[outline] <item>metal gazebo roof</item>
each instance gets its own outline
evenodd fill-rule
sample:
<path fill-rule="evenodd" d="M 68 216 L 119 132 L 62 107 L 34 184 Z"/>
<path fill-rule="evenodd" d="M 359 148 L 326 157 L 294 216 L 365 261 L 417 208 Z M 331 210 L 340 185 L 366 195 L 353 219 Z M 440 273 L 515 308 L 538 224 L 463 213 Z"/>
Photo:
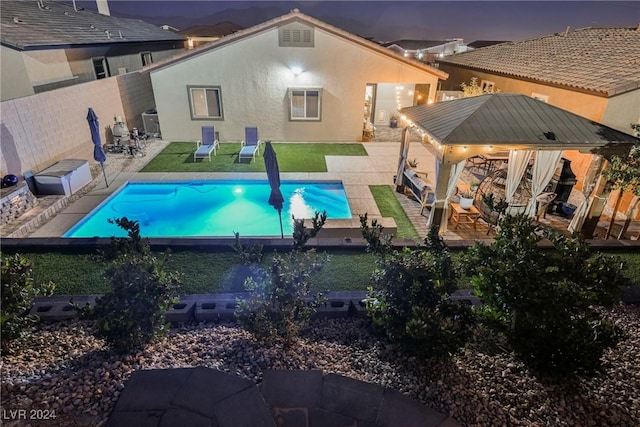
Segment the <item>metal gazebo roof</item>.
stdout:
<path fill-rule="evenodd" d="M 525 95 L 517 94 L 496 93 L 441 102 L 436 104 L 415 106 L 404 108 L 400 111 L 406 118 L 428 135 L 442 145 L 495 145 L 528 146 L 540 149 L 573 149 L 588 151 L 611 145 L 631 145 L 640 143 L 640 139 Z"/>

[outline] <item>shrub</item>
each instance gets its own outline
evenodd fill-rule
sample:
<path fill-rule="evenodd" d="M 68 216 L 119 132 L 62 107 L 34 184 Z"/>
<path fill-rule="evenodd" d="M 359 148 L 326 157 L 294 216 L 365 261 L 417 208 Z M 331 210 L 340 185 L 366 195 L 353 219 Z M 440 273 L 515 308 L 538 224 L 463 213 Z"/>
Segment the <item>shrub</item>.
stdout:
<path fill-rule="evenodd" d="M 621 263 L 614 258 L 592 253 L 586 243 L 574 237 L 566 237 L 554 231 L 539 231 L 528 217 L 506 215 L 501 220 L 494 241 L 489 245 L 477 244 L 469 249 L 463 260 L 478 296 L 483 300 L 482 316 L 487 324 L 504 333 L 515 351 L 530 367 L 540 372 L 557 376 L 591 372 L 599 367 L 604 350 L 617 344 L 618 331 L 597 312 L 594 305 L 611 306 L 625 279 L 621 274 Z M 552 248 L 542 248 L 538 243 L 546 236 L 552 244 Z"/>
<path fill-rule="evenodd" d="M 165 272 L 164 267 L 170 255 L 166 251 L 160 259 L 153 255 L 147 242 L 140 237 L 138 222 L 123 217 L 112 221 L 128 232 L 128 239 L 112 238 L 110 249 L 105 254 L 105 259 L 111 261 L 105 273 L 106 278 L 110 281 L 112 289 L 97 301 L 91 315 L 96 320 L 97 336 L 105 339 L 109 345 L 119 352 L 126 352 L 143 346 L 164 333 L 168 328 L 164 316 L 166 311 L 177 301 L 176 293 L 180 280 L 178 274 Z"/>
<path fill-rule="evenodd" d="M 370 288 L 366 303 L 368 313 L 374 325 L 384 332 L 390 341 L 398 343 L 408 350 L 422 357 L 442 357 L 454 353 L 466 343 L 469 337 L 473 318 L 470 308 L 462 303 L 448 299 L 449 295 L 457 289 L 457 275 L 452 260 L 444 242 L 437 234 L 437 229 L 433 228 L 425 239 L 425 246 L 419 246 L 415 249 L 404 248 L 397 250 L 392 247 L 392 237 L 383 234 L 384 228 L 374 220 L 369 228 L 366 214 L 360 217 L 361 229 L 364 238 L 367 242 L 367 250 L 377 254 L 377 269 L 373 276 L 375 287 Z"/>
<path fill-rule="evenodd" d="M 32 263 L 29 259 L 19 254 L 4 256 L 0 254 L 1 262 L 1 286 L 0 303 L 1 345 L 3 350 L 7 350 L 11 342 L 19 338 L 25 338 L 29 336 L 33 326 L 38 320 L 37 316 L 27 314 L 35 297 L 40 296 L 48 296 L 52 294 L 55 287 L 54 283 L 36 284 L 33 278 Z"/>
<path fill-rule="evenodd" d="M 313 231 L 306 231 L 302 220 L 294 219 L 294 249 L 286 254 L 274 254 L 269 271 L 265 272 L 257 272 L 257 277 L 249 277 L 245 283 L 245 288 L 250 294 L 249 299 L 238 301 L 235 317 L 240 323 L 259 339 L 267 341 L 279 338 L 289 345 L 302 329 L 306 325 L 316 311 L 316 307 L 322 302 L 322 295 L 311 296 L 312 276 L 319 271 L 328 260 L 328 255 L 316 253 L 315 249 L 305 250 L 305 242 L 320 230 L 324 223 L 324 219 L 319 220 L 316 212 Z"/>

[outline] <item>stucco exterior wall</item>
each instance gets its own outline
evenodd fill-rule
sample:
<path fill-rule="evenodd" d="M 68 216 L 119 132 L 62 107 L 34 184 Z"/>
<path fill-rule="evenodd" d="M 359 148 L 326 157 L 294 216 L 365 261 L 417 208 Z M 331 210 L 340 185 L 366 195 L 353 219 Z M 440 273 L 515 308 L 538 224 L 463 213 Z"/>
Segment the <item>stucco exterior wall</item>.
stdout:
<path fill-rule="evenodd" d="M 495 90 L 505 93 L 521 93 L 532 97 L 533 93 L 546 96 L 548 103 L 587 118 L 600 122 L 607 104 L 607 98 L 597 96 L 545 85 L 467 69 L 454 67 L 441 62 L 440 69 L 450 74 L 448 80 L 442 83 L 442 90 L 460 90 L 461 82 L 469 83 L 472 77 L 478 77 L 478 85 L 483 80 L 495 82 Z"/>
<path fill-rule="evenodd" d="M 0 45 L 0 93 L 2 101 L 30 95 L 34 94 L 28 75 L 26 67 L 21 53 L 15 50 Z"/>
<path fill-rule="evenodd" d="M 2 112 L 0 127 L 1 149 L 0 174 L 12 173 L 20 176 L 27 170 L 38 172 L 63 159 L 86 159 L 93 163 L 93 147 L 86 117 L 88 108 L 92 106 L 100 121 L 103 143 L 106 143 L 106 127 L 113 124 L 113 115 L 124 115 L 117 79 L 109 78 L 3 102 L 0 107 Z"/>
<path fill-rule="evenodd" d="M 252 36 L 241 39 L 181 62 L 153 71 L 151 77 L 163 138 L 174 140 L 200 139 L 202 125 L 214 124 L 222 141 L 238 141 L 244 139 L 244 126 L 258 126 L 261 139 L 284 141 L 358 141 L 362 136 L 364 96 L 367 83 L 417 83 L 430 84 L 435 96 L 436 76 L 316 28 L 315 33 L 315 48 L 278 47 L 278 29 L 274 28 Z M 224 120 L 191 120 L 187 85 L 221 86 Z M 322 87 L 321 121 L 293 122 L 289 120 L 289 108 L 288 89 L 297 87 Z M 302 67 L 303 72 L 295 77 L 290 70 L 294 66 Z"/>
<path fill-rule="evenodd" d="M 633 134 L 630 124 L 640 123 L 640 89 L 639 89 L 610 98 L 602 119 L 602 123 L 627 133 Z"/>
<path fill-rule="evenodd" d="M 50 50 L 28 51 L 23 53 L 24 60 L 27 70 L 29 78 L 33 86 L 44 84 L 54 81 L 70 79 L 73 77 L 64 49 L 54 49 Z"/>

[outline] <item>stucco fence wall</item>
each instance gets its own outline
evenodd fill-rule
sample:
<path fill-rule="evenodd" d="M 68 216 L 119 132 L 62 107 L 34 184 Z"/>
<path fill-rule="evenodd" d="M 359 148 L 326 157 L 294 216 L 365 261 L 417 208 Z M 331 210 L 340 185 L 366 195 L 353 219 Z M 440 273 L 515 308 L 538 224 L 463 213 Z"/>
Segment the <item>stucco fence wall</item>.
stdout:
<path fill-rule="evenodd" d="M 103 144 L 110 141 L 110 129 L 114 122 L 114 116 L 122 116 L 130 129 L 134 127 L 142 129 L 142 113 L 155 105 L 149 74 L 133 73 L 127 74 L 80 84 L 12 100 L 5 101 L 0 104 L 1 117 L 0 126 L 0 176 L 13 173 L 21 178 L 25 171 L 31 170 L 36 173 L 63 159 L 85 159 L 93 162 L 93 147 L 86 117 L 89 107 L 93 108 L 99 119 Z"/>

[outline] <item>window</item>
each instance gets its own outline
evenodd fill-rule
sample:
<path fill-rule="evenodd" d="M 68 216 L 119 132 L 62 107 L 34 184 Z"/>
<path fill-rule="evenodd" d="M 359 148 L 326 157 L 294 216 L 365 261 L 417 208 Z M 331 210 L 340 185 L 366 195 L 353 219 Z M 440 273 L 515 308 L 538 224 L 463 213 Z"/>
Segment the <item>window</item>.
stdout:
<path fill-rule="evenodd" d="M 279 29 L 279 47 L 314 47 L 314 35 L 313 28 L 307 26 L 299 23 L 291 23 Z"/>
<path fill-rule="evenodd" d="M 188 86 L 192 119 L 222 119 L 223 115 L 221 99 L 221 91 L 220 87 L 211 86 L 201 87 Z"/>
<path fill-rule="evenodd" d="M 142 52 L 140 53 L 142 65 L 143 67 L 149 65 L 153 63 L 151 52 L 147 51 L 148 52 Z"/>
<path fill-rule="evenodd" d="M 481 83 L 481 88 L 483 93 L 492 93 L 494 92 L 495 84 L 494 82 L 490 81 L 482 80 Z"/>
<path fill-rule="evenodd" d="M 533 98 L 543 102 L 548 103 L 548 98 L 550 98 L 546 95 L 541 94 L 533 92 L 531 96 Z"/>
<path fill-rule="evenodd" d="M 290 120 L 294 121 L 295 120 L 320 121 L 321 103 L 321 97 L 322 89 L 316 88 L 289 88 L 290 108 Z"/>
<path fill-rule="evenodd" d="M 98 58 L 93 58 L 92 60 L 96 79 L 101 79 L 109 77 L 110 75 L 108 64 L 105 57 L 100 57 Z"/>

